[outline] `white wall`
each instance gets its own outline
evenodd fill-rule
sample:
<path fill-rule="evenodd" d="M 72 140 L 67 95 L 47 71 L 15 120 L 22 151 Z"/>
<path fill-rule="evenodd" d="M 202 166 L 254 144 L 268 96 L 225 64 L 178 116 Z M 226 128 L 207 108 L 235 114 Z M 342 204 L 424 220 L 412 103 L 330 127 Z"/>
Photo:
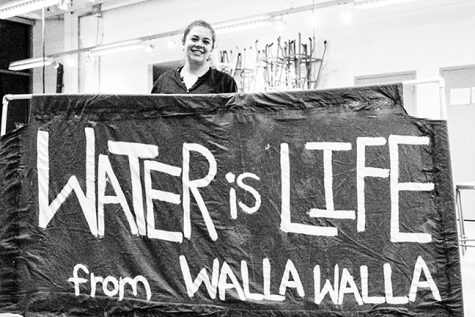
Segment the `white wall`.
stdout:
<path fill-rule="evenodd" d="M 218 39 L 218 49 L 232 49 L 252 46 L 257 38 L 260 44 L 275 42 L 279 35 L 284 39 L 295 39 L 299 31 L 305 39 L 315 33 L 317 40 L 317 55 L 321 54 L 323 40 L 328 40 L 328 48 L 321 78 L 321 88 L 348 86 L 353 85 L 354 76 L 405 71 L 416 71 L 418 79 L 438 76 L 440 67 L 475 64 L 475 43 L 471 30 L 475 30 L 475 0 L 419 0 L 414 2 L 380 8 L 362 10 L 351 6 L 341 6 L 316 10 L 316 23 L 312 26 L 309 21 L 312 16 L 312 12 L 290 15 L 283 18 L 288 22 L 284 30 L 278 30 L 272 25 L 235 33 L 223 34 Z M 74 19 L 68 18 L 64 26 L 57 21 L 47 23 L 47 53 L 60 52 L 73 48 L 79 42 L 84 46 L 106 43 L 180 29 L 193 19 L 203 19 L 213 22 L 228 20 L 283 9 L 291 2 L 296 6 L 311 3 L 307 1 L 259 1 L 243 0 L 237 1 L 219 0 L 198 1 L 188 0 L 156 0 L 103 12 L 102 18 L 92 17 L 80 17 L 81 40 L 71 39 L 75 32 L 70 32 Z M 69 60 L 65 69 L 66 83 L 65 91 L 73 93 L 95 92 L 110 93 L 147 93 L 150 87 L 149 78 L 149 65 L 157 62 L 178 59 L 182 56 L 180 38 L 176 37 L 176 49 L 169 49 L 167 40 L 155 41 L 155 51 L 150 53 L 140 50 L 126 52 L 94 58 L 87 63 L 81 57 L 79 67 L 77 56 Z M 419 87 L 417 92 L 419 115 L 427 117 L 438 116 L 433 106 L 438 103 L 435 87 Z M 352 16 L 352 22 L 341 22 L 341 16 L 346 13 Z M 35 77 L 35 92 L 40 92 L 37 78 Z M 47 92 L 55 89 L 49 86 L 54 79 L 47 82 Z"/>
<path fill-rule="evenodd" d="M 218 39 L 219 48 L 226 49 L 253 45 L 256 38 L 261 43 L 271 43 L 280 35 L 285 39 L 296 38 L 299 31 L 305 39 L 314 33 L 319 41 L 328 40 L 327 61 L 323 70 L 322 84 L 326 87 L 351 86 L 356 75 L 415 70 L 419 78 L 438 76 L 440 67 L 475 63 L 475 45 L 471 31 L 475 28 L 475 0 L 419 0 L 414 2 L 381 8 L 361 10 L 348 5 L 317 10 L 315 28 L 308 22 L 312 13 L 296 14 L 285 17 L 287 24 L 285 30 L 278 31 L 272 25 L 238 33 L 224 34 Z M 183 28 L 188 22 L 199 18 L 214 22 L 233 19 L 283 9 L 289 1 L 211 0 L 205 1 L 181 0 L 162 0 L 145 2 L 104 12 L 102 18 L 89 17 L 81 19 L 81 41 L 85 46 L 122 40 Z M 100 84 L 107 92 L 147 93 L 148 89 L 147 74 L 149 64 L 181 57 L 180 39 L 176 38 L 178 46 L 175 50 L 168 49 L 166 41 L 158 41 L 155 52 L 148 54 L 143 51 L 126 52 L 101 57 Z M 47 23 L 47 53 L 64 51 L 65 41 L 71 42 L 72 33 L 64 32 L 65 26 L 55 21 Z M 353 16 L 352 22 L 340 22 L 340 15 L 345 12 Z M 312 1 L 293 1 L 295 7 Z M 78 92 L 76 87 L 66 87 L 70 92 Z"/>
<path fill-rule="evenodd" d="M 256 39 L 261 44 L 275 42 L 280 35 L 282 40 L 295 39 L 300 31 L 304 39 L 315 33 L 317 40 L 317 55 L 321 54 L 323 40 L 328 40 L 328 49 L 320 80 L 321 88 L 352 86 L 355 76 L 406 71 L 416 71 L 418 79 L 438 76 L 441 67 L 475 64 L 475 43 L 471 29 L 475 30 L 475 0 L 420 0 L 398 5 L 363 10 L 350 5 L 319 9 L 314 14 L 314 24 L 310 24 L 311 12 L 290 15 L 283 18 L 288 22 L 283 30 L 277 30 L 274 25 L 218 36 L 218 49 L 233 49 L 253 46 Z M 90 16 L 80 17 L 68 14 L 63 21 L 48 21 L 46 27 L 46 53 L 50 54 L 85 47 L 180 29 L 194 19 L 205 19 L 212 23 L 284 9 L 291 3 L 295 6 L 310 4 L 309 0 L 292 1 L 210 0 L 206 1 L 180 0 L 157 0 L 143 2 L 130 6 L 105 11 L 101 17 Z M 180 59 L 182 54 L 180 37 L 175 37 L 175 49 L 169 48 L 168 39 L 154 41 L 155 49 L 152 53 L 146 53 L 143 49 L 86 59 L 85 54 L 71 56 L 60 59 L 65 65 L 65 93 L 148 93 L 150 89 L 149 65 L 159 62 Z M 417 87 L 418 116 L 437 117 L 437 89 L 429 85 Z M 41 23 L 35 25 L 35 56 L 41 56 Z M 49 68 L 46 75 L 46 92 L 54 92 L 55 72 Z M 34 71 L 34 93 L 41 92 L 41 71 Z M 344 13 L 351 17 L 351 22 L 341 20 Z M 79 40 L 76 34 L 82 34 Z"/>

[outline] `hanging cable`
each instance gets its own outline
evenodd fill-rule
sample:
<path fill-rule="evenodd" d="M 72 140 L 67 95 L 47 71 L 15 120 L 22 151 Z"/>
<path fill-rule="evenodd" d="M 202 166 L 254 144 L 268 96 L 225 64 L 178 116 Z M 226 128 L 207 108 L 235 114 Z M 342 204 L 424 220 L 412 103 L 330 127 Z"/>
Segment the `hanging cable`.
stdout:
<path fill-rule="evenodd" d="M 46 58 L 45 49 L 45 7 L 43 4 L 42 11 L 42 56 L 44 62 Z M 45 93 L 45 64 L 43 61 L 42 72 L 42 91 L 44 95 Z"/>
<path fill-rule="evenodd" d="M 102 17 L 102 9 L 101 4 L 97 4 L 97 13 L 95 14 L 96 18 L 96 45 L 104 44 L 103 43 L 104 33 L 102 23 L 103 22 Z M 94 58 L 94 66 L 93 71 L 96 72 L 97 70 L 97 76 L 94 77 L 97 78 L 96 85 L 97 93 L 99 93 L 101 89 L 101 61 L 102 57 L 99 55 Z"/>

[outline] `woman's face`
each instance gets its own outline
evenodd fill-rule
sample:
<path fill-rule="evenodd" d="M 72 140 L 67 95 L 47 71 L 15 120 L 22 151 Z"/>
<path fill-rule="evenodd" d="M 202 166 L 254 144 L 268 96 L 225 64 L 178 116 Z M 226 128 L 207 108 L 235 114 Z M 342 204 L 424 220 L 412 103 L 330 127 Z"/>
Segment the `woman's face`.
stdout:
<path fill-rule="evenodd" d="M 208 28 L 200 26 L 194 26 L 187 35 L 185 39 L 184 45 L 185 55 L 189 62 L 202 64 L 208 60 L 209 56 L 213 49 L 213 45 L 212 34 Z"/>

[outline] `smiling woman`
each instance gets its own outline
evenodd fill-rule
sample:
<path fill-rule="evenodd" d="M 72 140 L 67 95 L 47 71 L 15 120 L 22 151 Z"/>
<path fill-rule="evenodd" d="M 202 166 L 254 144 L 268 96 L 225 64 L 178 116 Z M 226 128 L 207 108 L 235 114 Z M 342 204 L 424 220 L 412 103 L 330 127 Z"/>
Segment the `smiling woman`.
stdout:
<path fill-rule="evenodd" d="M 182 42 L 185 55 L 184 65 L 178 68 L 167 72 L 160 76 L 153 86 L 152 93 L 174 94 L 179 93 L 192 93 L 196 94 L 219 93 L 233 93 L 237 91 L 237 84 L 231 76 L 225 73 L 210 67 L 210 55 L 215 46 L 216 36 L 213 27 L 208 23 L 201 20 L 197 20 L 188 25 L 184 32 Z"/>

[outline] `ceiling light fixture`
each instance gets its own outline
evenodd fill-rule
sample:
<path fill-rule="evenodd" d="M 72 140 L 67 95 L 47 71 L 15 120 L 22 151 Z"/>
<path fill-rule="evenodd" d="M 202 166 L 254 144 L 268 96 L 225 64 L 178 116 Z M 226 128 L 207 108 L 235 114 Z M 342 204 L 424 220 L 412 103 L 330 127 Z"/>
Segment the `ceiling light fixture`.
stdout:
<path fill-rule="evenodd" d="M 214 25 L 217 32 L 222 34 L 225 33 L 235 32 L 243 30 L 250 29 L 272 24 L 273 20 L 271 16 L 258 16 L 256 17 L 248 18 L 231 21 L 222 23 L 218 23 Z"/>
<path fill-rule="evenodd" d="M 371 8 L 380 7 L 398 4 L 413 1 L 415 0 L 356 0 L 352 3 L 356 6 L 360 8 Z"/>
<path fill-rule="evenodd" d="M 56 64 L 55 60 L 51 58 L 30 58 L 32 59 L 28 59 L 11 62 L 9 66 L 9 70 L 17 71 L 20 70 L 30 69 L 45 66 L 52 65 Z"/>
<path fill-rule="evenodd" d="M 5 19 L 13 17 L 27 13 L 47 7 L 57 5 L 64 5 L 65 1 L 63 0 L 22 0 L 20 1 L 12 1 L 4 5 L 0 6 L 0 19 Z"/>
<path fill-rule="evenodd" d="M 106 55 L 110 54 L 124 51 L 128 51 L 136 49 L 142 49 L 146 48 L 146 44 L 141 40 L 133 40 L 129 41 L 126 41 L 108 44 L 98 46 L 90 50 L 89 53 L 91 56 Z"/>

